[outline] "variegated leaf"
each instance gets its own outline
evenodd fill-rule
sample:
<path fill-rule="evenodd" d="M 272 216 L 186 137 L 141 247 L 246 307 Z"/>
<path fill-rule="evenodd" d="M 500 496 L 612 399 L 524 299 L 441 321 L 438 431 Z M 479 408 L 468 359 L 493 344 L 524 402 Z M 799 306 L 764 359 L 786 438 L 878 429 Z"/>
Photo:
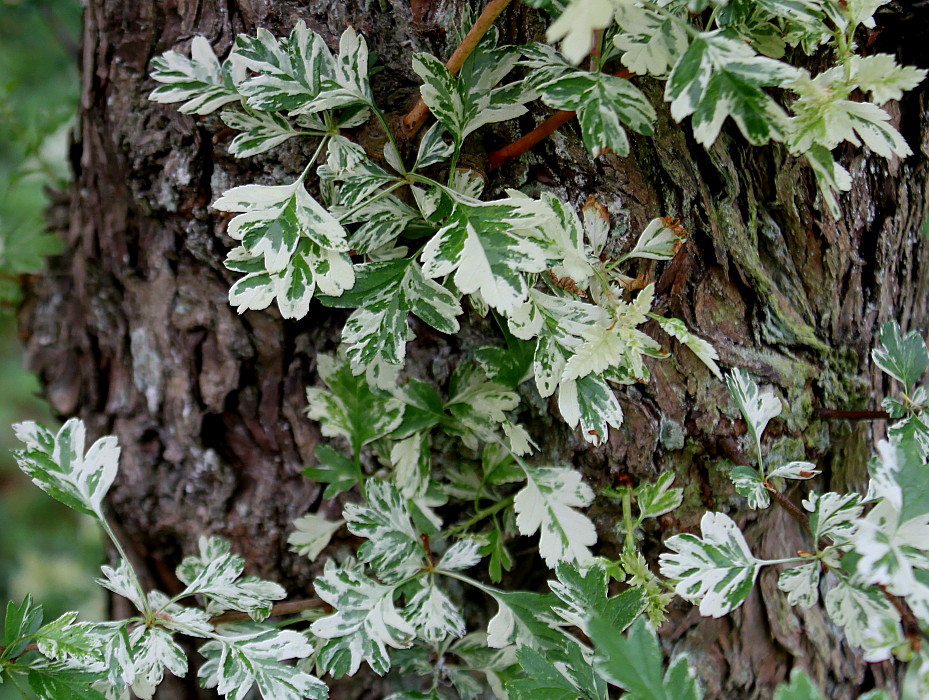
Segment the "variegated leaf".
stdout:
<path fill-rule="evenodd" d="M 301 555 L 308 557 L 310 561 L 314 561 L 325 548 L 334 534 L 345 524 L 345 520 L 332 521 L 322 516 L 315 514 L 307 514 L 293 522 L 295 530 L 289 536 L 287 541 L 293 551 Z"/>
<path fill-rule="evenodd" d="M 261 620 L 269 615 L 274 601 L 286 598 L 286 591 L 278 584 L 251 576 L 241 578 L 244 568 L 244 558 L 231 553 L 231 544 L 222 538 L 202 536 L 199 541 L 199 555 L 186 557 L 177 568 L 177 578 L 187 586 L 181 596 L 202 595 L 208 602 L 206 608 L 209 613 L 217 614 L 230 609 L 246 612 L 255 620 Z"/>
<path fill-rule="evenodd" d="M 616 9 L 616 21 L 621 31 L 614 36 L 613 41 L 617 49 L 622 52 L 621 61 L 631 72 L 641 75 L 649 75 L 664 79 L 688 46 L 687 24 L 679 18 L 628 3 L 620 3 Z"/>
<path fill-rule="evenodd" d="M 700 613 L 705 616 L 721 617 L 741 605 L 753 587 L 761 562 L 752 555 L 740 530 L 728 516 L 722 513 L 705 513 L 701 521 L 702 537 L 689 534 L 676 535 L 667 540 L 666 545 L 672 551 L 660 554 L 660 570 L 663 575 L 676 581 L 675 590 L 682 597 L 700 606 Z"/>
<path fill-rule="evenodd" d="M 318 664 L 335 678 L 356 673 L 362 661 L 366 661 L 375 672 L 382 675 L 390 669 L 390 659 L 386 647 L 408 648 L 415 637 L 415 628 L 396 611 L 394 603 L 395 587 L 379 584 L 363 574 L 356 565 L 339 567 L 331 560 L 326 563 L 324 574 L 313 582 L 318 596 L 335 609 L 332 614 L 315 621 L 310 628 L 313 634 L 328 641 L 319 652 Z"/>
<path fill-rule="evenodd" d="M 715 141 L 725 120 L 731 117 L 749 142 L 758 146 L 770 140 L 782 140 L 787 130 L 787 118 L 782 108 L 761 88 L 781 84 L 798 73 L 797 69 L 779 61 L 757 55 L 748 45 L 717 30 L 698 34 L 672 71 L 666 86 L 665 99 L 671 102 L 671 114 L 678 122 L 691 114 L 695 139 L 708 147 Z"/>
<path fill-rule="evenodd" d="M 532 535 L 540 531 L 539 552 L 549 567 L 553 569 L 558 562 L 584 562 L 591 556 L 588 548 L 597 542 L 596 529 L 587 516 L 575 509 L 586 507 L 593 499 L 593 492 L 583 481 L 580 473 L 572 469 L 556 467 L 538 467 L 523 465 L 528 484 L 515 496 L 514 509 L 517 515 L 516 525 L 522 535 Z"/>
<path fill-rule="evenodd" d="M 746 466 L 737 466 L 732 469 L 729 476 L 738 494 L 746 498 L 748 507 L 752 509 L 767 508 L 770 504 L 770 496 L 761 475 L 756 469 Z"/>
<path fill-rule="evenodd" d="M 615 3 L 611 0 L 572 0 L 559 17 L 549 28 L 546 35 L 547 41 L 553 43 L 562 41 L 561 50 L 569 61 L 575 65 L 581 62 L 590 52 L 593 47 L 594 32 L 608 27 L 613 21 Z"/>
<path fill-rule="evenodd" d="M 243 133 L 237 134 L 229 145 L 229 153 L 238 158 L 250 157 L 267 151 L 300 134 L 288 121 L 278 114 L 249 110 L 243 111 L 224 110 L 220 116 L 226 125 Z"/>
<path fill-rule="evenodd" d="M 26 445 L 26 449 L 12 451 L 20 469 L 40 488 L 52 497 L 79 512 L 98 518 L 103 519 L 102 503 L 117 473 L 120 451 L 116 438 L 111 436 L 100 438 L 85 452 L 85 426 L 80 419 L 70 419 L 55 434 L 42 426 L 32 422 L 21 423 L 14 426 L 16 437 Z"/>
<path fill-rule="evenodd" d="M 404 618 L 408 620 L 416 631 L 416 635 L 430 644 L 437 645 L 449 638 L 460 638 L 466 633 L 466 626 L 460 610 L 449 598 L 447 594 L 436 585 L 435 577 L 430 576 L 423 585 L 410 600 L 403 612 Z"/>
<path fill-rule="evenodd" d="M 730 393 L 746 421 L 748 429 L 754 438 L 759 452 L 759 459 L 761 459 L 760 448 L 760 438 L 770 420 L 780 414 L 782 410 L 782 405 L 772 392 L 761 392 L 748 373 L 740 369 L 734 369 L 727 378 L 727 384 Z"/>
<path fill-rule="evenodd" d="M 152 59 L 152 78 L 165 85 L 157 87 L 148 98 L 160 103 L 184 102 L 178 109 L 184 113 L 208 114 L 228 103 L 238 101 L 240 97 L 233 82 L 232 68 L 229 63 L 221 66 L 207 39 L 196 35 L 191 42 L 191 57 L 187 58 L 173 51 L 169 51 Z"/>
<path fill-rule="evenodd" d="M 838 545 L 847 545 L 857 529 L 857 521 L 863 510 L 860 495 L 854 493 L 844 494 L 829 492 L 822 494 L 814 493 L 801 503 L 810 514 L 809 519 L 810 527 L 815 543 L 824 538 L 828 538 Z"/>
<path fill-rule="evenodd" d="M 676 338 L 690 349 L 718 379 L 722 380 L 723 376 L 717 363 L 718 355 L 714 347 L 708 342 L 690 331 L 680 319 L 659 317 L 651 314 L 651 318 L 656 319 L 664 331 Z"/>
<path fill-rule="evenodd" d="M 259 628 L 225 635 L 202 646 L 199 651 L 207 660 L 198 671 L 203 687 L 214 689 L 229 700 L 244 700 L 256 684 L 263 700 L 294 700 L 298 698 L 322 700 L 328 696 L 328 687 L 317 678 L 284 662 L 291 659 L 307 658 L 314 651 L 305 636 L 295 631 Z"/>
<path fill-rule="evenodd" d="M 558 407 L 565 422 L 572 427 L 580 425 L 581 433 L 585 440 L 595 445 L 601 444 L 608 438 L 609 426 L 617 428 L 623 423 L 623 413 L 618 401 L 610 386 L 600 375 L 591 373 L 579 379 L 561 380 L 558 397 Z"/>
<path fill-rule="evenodd" d="M 812 562 L 789 568 L 783 571 L 778 579 L 778 588 L 788 594 L 788 604 L 805 608 L 809 608 L 817 602 L 819 595 L 819 579 L 821 564 L 818 560 Z"/>

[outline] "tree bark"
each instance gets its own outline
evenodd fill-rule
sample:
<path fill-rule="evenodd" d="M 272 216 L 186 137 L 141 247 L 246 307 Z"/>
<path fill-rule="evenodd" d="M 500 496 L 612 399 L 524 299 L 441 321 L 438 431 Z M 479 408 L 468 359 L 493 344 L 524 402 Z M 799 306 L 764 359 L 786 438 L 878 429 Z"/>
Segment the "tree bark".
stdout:
<path fill-rule="evenodd" d="M 345 314 L 314 305 L 306 320 L 285 323 L 274 310 L 237 315 L 225 298 L 234 278 L 221 263 L 232 242 L 224 233 L 225 217 L 208 207 L 228 187 L 249 182 L 275 183 L 302 170 L 312 144 L 296 143 L 241 162 L 229 156 L 218 119 L 182 115 L 173 107 L 148 102 L 150 59 L 168 49 L 187 50 L 191 36 L 203 34 L 223 57 L 237 34 L 265 27 L 282 36 L 301 18 L 333 44 L 347 24 L 361 31 L 386 68 L 372 79 L 380 104 L 399 119 L 419 95 L 409 59 L 413 50 L 429 50 L 445 59 L 464 0 L 173 0 L 88 0 L 85 18 L 80 124 L 72 151 L 75 178 L 68 204 L 53 212 L 67 251 L 32 281 L 20 317 L 30 366 L 43 379 L 51 406 L 62 416 L 80 415 L 96 434 L 116 433 L 123 448 L 121 473 L 110 500 L 112 517 L 150 586 L 177 592 L 173 568 L 207 531 L 230 538 L 256 574 L 280 581 L 295 598 L 310 595 L 314 566 L 289 552 L 285 541 L 293 519 L 318 506 L 337 516 L 342 503 L 321 501 L 321 488 L 300 475 L 322 437 L 305 415 L 305 387 L 315 383 L 315 356 L 336 347 Z M 769 447 L 823 465 L 822 489 L 861 488 L 872 438 L 868 424 L 819 420 L 815 409 L 874 409 L 888 388 L 870 369 L 869 352 L 881 323 L 896 318 L 905 329 L 926 330 L 929 248 L 922 225 L 929 210 L 929 95 L 924 87 L 909 94 L 892 112 L 916 156 L 890 162 L 860 149 L 849 149 L 842 159 L 855 178 L 839 222 L 817 207 L 813 173 L 779 147 L 749 147 L 731 128 L 707 151 L 670 118 L 657 83 L 638 78 L 660 113 L 656 138 L 634 138 L 633 155 L 590 160 L 572 123 L 522 158 L 490 173 L 489 191 L 550 189 L 578 207 L 592 193 L 611 210 L 621 251 L 655 215 L 679 216 L 691 238 L 673 262 L 640 269 L 657 281 L 659 310 L 676 315 L 717 347 L 724 365 L 744 367 L 781 392 L 791 410 L 772 426 Z M 673 469 L 686 490 L 685 505 L 650 532 L 646 551 L 654 564 L 663 535 L 694 528 L 706 509 L 732 511 L 759 557 L 785 557 L 804 547 L 801 529 L 783 510 L 750 513 L 728 483 L 722 461 L 745 463 L 736 438 L 744 429 L 720 384 L 687 351 L 675 345 L 672 359 L 654 364 L 651 383 L 618 390 L 626 423 L 595 450 L 561 424 L 555 405 L 527 397 L 525 404 L 543 452 L 579 466 L 595 487 L 608 485 L 622 473 L 636 482 Z M 794 665 L 804 666 L 835 700 L 851 699 L 868 686 L 896 688 L 898 668 L 864 663 L 819 609 L 790 609 L 769 571 L 744 606 L 724 620 L 701 619 L 694 607 L 679 601 L 662 633 L 668 653 L 689 651 L 711 698 L 768 698 Z M 910 63 L 922 63 L 929 7 L 923 1 L 885 7 L 869 51 L 895 51 L 905 26 Z M 409 361 L 426 375 L 442 379 L 469 341 L 430 336 L 413 344 Z M 515 123 L 493 126 L 467 155 L 479 167 L 488 154 L 532 129 L 549 114 L 539 105 Z M 515 2 L 498 22 L 506 42 L 538 39 L 545 25 L 533 11 Z M 616 553 L 614 505 L 602 498 L 592 508 L 604 556 Z M 352 697 L 376 697 L 381 690 L 360 679 L 339 692 Z M 167 686 L 158 697 L 197 697 L 193 681 Z M 493 342 L 493 331 L 478 318 L 467 323 L 469 338 Z M 544 567 L 532 565 L 521 585 L 544 587 Z M 797 502 L 805 485 L 787 492 Z"/>

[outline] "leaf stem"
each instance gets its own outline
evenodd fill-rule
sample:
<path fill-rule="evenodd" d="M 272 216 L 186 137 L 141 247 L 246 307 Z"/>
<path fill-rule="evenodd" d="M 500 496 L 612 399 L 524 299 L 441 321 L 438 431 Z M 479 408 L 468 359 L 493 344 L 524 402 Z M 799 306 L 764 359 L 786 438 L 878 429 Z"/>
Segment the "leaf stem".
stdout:
<path fill-rule="evenodd" d="M 272 606 L 269 617 L 296 614 L 307 610 L 327 607 L 327 604 L 321 598 L 311 598 L 282 602 Z M 210 623 L 216 625 L 223 623 L 243 621 L 251 619 L 248 613 L 240 611 L 231 610 L 222 613 L 211 618 Z"/>
<path fill-rule="evenodd" d="M 490 0 L 470 30 L 448 60 L 445 65 L 451 75 L 455 76 L 461 68 L 467 58 L 471 54 L 490 27 L 507 6 L 511 0 Z M 429 113 L 429 108 L 421 96 L 413 109 L 401 120 L 404 133 L 407 138 L 413 137 L 423 125 Z"/>
<path fill-rule="evenodd" d="M 142 604 L 142 611 L 147 622 L 153 618 L 154 614 L 149 601 L 136 572 L 130 560 L 115 534 L 106 519 L 101 513 L 99 520 L 101 526 L 113 544 L 120 558 L 125 561 L 131 573 L 131 577 Z"/>
<path fill-rule="evenodd" d="M 322 150 L 329 139 L 328 134 L 320 140 L 320 141 L 315 152 L 313 154 L 296 182 L 302 182 L 308 174 L 311 168 L 316 162 Z"/>
<path fill-rule="evenodd" d="M 446 535 L 450 536 L 466 530 L 472 525 L 504 509 L 513 503 L 514 497 L 511 495 L 476 513 L 469 519 L 458 524 L 446 532 Z"/>

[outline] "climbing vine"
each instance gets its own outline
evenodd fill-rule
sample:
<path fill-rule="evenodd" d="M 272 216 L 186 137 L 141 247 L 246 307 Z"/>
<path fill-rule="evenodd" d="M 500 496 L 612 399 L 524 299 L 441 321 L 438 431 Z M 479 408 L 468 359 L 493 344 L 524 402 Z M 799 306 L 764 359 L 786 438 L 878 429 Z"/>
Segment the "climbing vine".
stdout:
<path fill-rule="evenodd" d="M 881 105 L 915 86 L 926 74 L 887 55 L 858 55 L 857 29 L 871 25 L 881 0 L 659 1 L 589 0 L 529 2 L 553 15 L 547 43 L 499 47 L 491 22 L 507 2 L 491 2 L 448 65 L 429 53 L 413 55 L 423 100 L 396 134 L 370 88 L 371 60 L 364 38 L 348 27 L 334 51 L 301 21 L 282 39 L 265 30 L 240 37 L 222 62 L 204 37 L 193 38 L 189 56 L 170 51 L 152 61 L 153 99 L 202 116 L 214 113 L 235 133 L 228 151 L 239 159 L 255 156 L 296 138 L 311 144 L 303 172 L 286 182 L 241 184 L 223 192 L 211 207 L 229 215 L 226 267 L 238 274 L 228 298 L 241 314 L 275 305 L 286 320 L 306 317 L 313 302 L 350 310 L 337 353 L 316 357 L 320 385 L 307 388 L 307 413 L 327 439 L 304 475 L 325 485 L 325 499 L 353 490 L 338 521 L 311 512 L 296 520 L 289 544 L 314 561 L 342 528 L 363 541 L 356 551 L 328 558 L 312 585 L 318 599 L 277 604 L 287 593 L 273 582 L 242 576 L 244 563 L 221 538 L 205 537 L 176 570 L 186 589 L 174 597 L 144 589 L 106 521 L 101 502 L 117 473 L 119 448 L 110 436 L 84 450 L 84 424 L 71 419 L 57 434 L 31 423 L 18 425 L 20 467 L 51 496 L 97 519 L 120 557 L 98 583 L 133 603 L 139 614 L 121 622 L 83 623 L 72 613 L 46 624 L 32 599 L 8 606 L 0 663 L 3 676 L 45 698 L 152 697 L 166 670 L 183 677 L 188 664 L 177 635 L 202 640 L 201 684 L 229 698 L 244 698 L 255 685 L 264 698 L 325 698 L 325 679 L 353 675 L 363 666 L 420 678 L 390 698 L 501 697 L 608 698 L 610 685 L 642 700 L 697 700 L 703 693 L 684 655 L 665 666 L 656 633 L 675 594 L 698 605 L 702 615 L 725 616 L 744 602 L 763 566 L 783 567 L 777 583 L 791 605 L 809 607 L 823 597 L 827 613 L 868 660 L 911 659 L 913 698 L 929 692 L 929 660 L 920 643 L 929 628 L 929 428 L 926 390 L 918 385 L 929 359 L 923 339 L 888 323 L 873 360 L 905 388 L 885 405 L 894 422 L 889 441 L 878 444 L 867 494 L 811 491 L 798 507 L 786 486 L 818 477 L 816 464 L 771 461 L 764 448 L 764 429 L 784 410 L 782 400 L 737 368 L 724 379 L 745 423 L 756 463 L 732 468 L 731 481 L 750 509 L 784 506 L 809 532 L 809 550 L 761 561 L 727 513 L 706 513 L 699 533 L 670 536 L 656 571 L 639 548 L 644 523 L 680 507 L 685 493 L 667 472 L 653 482 L 604 490 L 621 514 L 619 558 L 596 557 L 597 529 L 585 510 L 596 494 L 572 465 L 547 463 L 517 416 L 523 383 L 556 402 L 561 418 L 595 447 L 624 419 L 612 387 L 649 380 L 649 364 L 669 354 L 642 326 L 652 321 L 723 381 L 716 351 L 682 322 L 654 312 L 655 284 L 635 271 L 637 260 L 671 261 L 688 237 L 678 220 L 657 211 L 629 250 L 618 250 L 607 210 L 592 193 L 580 211 L 551 193 L 483 199 L 484 178 L 460 158 L 468 137 L 485 125 L 519 117 L 533 99 L 575 114 L 590 155 L 629 154 L 629 131 L 651 135 L 657 108 L 634 82 L 637 74 L 663 80 L 673 119 L 689 118 L 696 141 L 710 147 L 729 117 L 752 145 L 778 141 L 807 161 L 820 181 L 825 206 L 837 214 L 836 196 L 851 180 L 830 151 L 845 140 L 892 159 L 910 152 Z M 457 334 L 465 312 L 483 316 L 499 330 L 499 344 L 471 348 L 442 387 L 405 373 L 407 345 L 414 337 L 411 315 L 442 334 Z M 500 585 L 517 556 L 507 545 L 516 534 L 536 538 L 538 555 L 550 571 L 549 593 L 510 590 Z M 497 607 L 486 628 L 473 630 L 462 611 L 464 596 L 482 596 Z M 821 699 L 810 679 L 796 671 L 775 697 Z M 355 129 L 373 123 L 383 132 L 383 148 L 373 152 L 352 138 Z M 832 62 L 815 76 L 786 59 L 815 53 Z M 430 111 L 436 119 L 417 142 L 411 141 Z M 575 67 L 589 54 L 589 71 Z"/>

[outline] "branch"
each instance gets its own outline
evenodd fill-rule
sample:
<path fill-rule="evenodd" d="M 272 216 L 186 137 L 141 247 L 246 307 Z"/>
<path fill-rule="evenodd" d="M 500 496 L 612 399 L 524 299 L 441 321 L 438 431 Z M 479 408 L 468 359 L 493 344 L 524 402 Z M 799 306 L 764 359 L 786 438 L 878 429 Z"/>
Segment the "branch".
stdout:
<path fill-rule="evenodd" d="M 510 0 L 490 0 L 470 30 L 445 65 L 451 75 L 456 75 L 468 57 L 497 18 L 509 4 Z M 421 97 L 420 97 L 413 109 L 402 119 L 402 127 L 404 135 L 408 138 L 413 137 L 423 125 L 429 113 L 429 108 Z"/>
<path fill-rule="evenodd" d="M 886 411 L 880 410 L 839 410 L 820 408 L 816 408 L 817 415 L 823 418 L 830 419 L 861 420 L 888 420 L 890 417 Z"/>
<path fill-rule="evenodd" d="M 300 600 L 288 601 L 274 605 L 271 610 L 270 617 L 285 615 L 294 614 L 315 608 L 323 608 L 328 606 L 323 600 L 316 598 L 311 598 Z M 248 613 L 237 611 L 227 611 L 219 615 L 213 617 L 210 621 L 214 625 L 222 623 L 243 621 L 251 619 Z"/>
<path fill-rule="evenodd" d="M 576 115 L 575 111 L 565 111 L 557 112 L 533 130 L 516 141 L 490 154 L 488 158 L 488 169 L 494 169 L 501 166 L 506 162 L 523 154 L 543 140 L 569 121 Z M 629 80 L 634 74 L 627 69 L 623 69 L 612 75 Z"/>

